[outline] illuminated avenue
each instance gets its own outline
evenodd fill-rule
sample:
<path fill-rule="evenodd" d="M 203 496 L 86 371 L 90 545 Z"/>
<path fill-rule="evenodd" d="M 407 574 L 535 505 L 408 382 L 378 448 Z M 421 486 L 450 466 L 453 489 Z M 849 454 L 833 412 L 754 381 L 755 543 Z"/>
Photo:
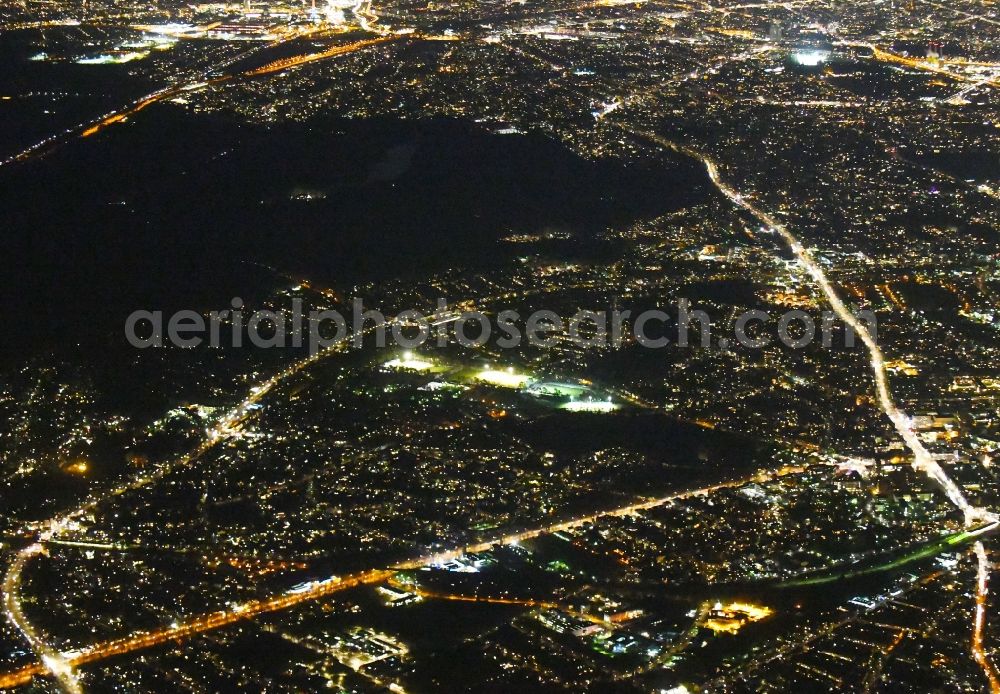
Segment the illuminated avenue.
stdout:
<path fill-rule="evenodd" d="M 0 202 L 7 220 L 7 348 L 0 356 L 0 474 L 0 690 L 133 691 L 537 692 L 1000 691 L 995 537 L 1000 518 L 1000 253 L 1000 9 L 982 0 L 898 3 L 577 1 L 251 0 L 224 3 L 14 0 L 0 5 L 6 74 L 0 78 Z"/>
<path fill-rule="evenodd" d="M 155 632 L 138 634 L 83 648 L 78 651 L 62 653 L 45 653 L 46 663 L 29 666 L 18 671 L 0 675 L 0 690 L 26 684 L 57 662 L 73 668 L 116 656 L 180 640 L 263 614 L 292 608 L 300 604 L 363 585 L 384 583 L 398 572 L 446 562 L 466 554 L 489 551 L 494 545 L 511 545 L 549 534 L 581 527 L 604 517 L 623 517 L 692 496 L 706 495 L 723 488 L 740 486 L 752 481 L 763 481 L 773 475 L 761 474 L 749 480 L 734 481 L 678 493 L 658 499 L 642 501 L 635 504 L 565 521 L 548 527 L 523 531 L 471 546 L 449 550 L 399 563 L 391 569 L 375 569 L 342 577 L 331 577 L 317 582 L 307 590 L 282 594 L 269 599 L 236 605 L 227 610 L 196 617 L 177 625 Z M 778 477 L 803 471 L 799 469 L 782 469 L 773 474 Z M 537 601 L 511 600 L 508 604 L 529 604 Z M 34 545 L 26 556 L 37 554 L 41 548 Z M 5 595 L 13 595 L 14 591 L 5 588 Z M 485 601 L 504 603 L 500 598 Z M 477 601 L 476 597 L 467 597 L 468 601 Z M 554 606 L 541 602 L 541 606 Z M 431 596 L 436 594 L 420 591 Z"/>

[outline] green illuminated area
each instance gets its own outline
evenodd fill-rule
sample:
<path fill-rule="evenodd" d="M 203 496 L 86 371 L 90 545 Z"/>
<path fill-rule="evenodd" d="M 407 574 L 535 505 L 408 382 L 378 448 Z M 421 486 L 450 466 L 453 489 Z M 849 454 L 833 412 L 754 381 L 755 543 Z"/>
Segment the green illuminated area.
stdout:
<path fill-rule="evenodd" d="M 686 2 L 597 1 L 257 0 L 218 3 L 115 0 L 0 2 L 3 56 L 0 199 L 9 238 L 40 240 L 5 246 L 8 334 L 0 382 L 0 526 L 0 691 L 149 691 L 636 692 L 1000 692 L 996 525 L 1000 494 L 1000 255 L 1000 13 L 992 0 Z M 300 315 L 350 315 L 359 298 L 370 311 L 427 315 L 428 340 L 414 340 L 422 321 L 388 318 L 396 345 L 384 349 L 346 339 L 319 350 L 303 344 L 231 343 L 226 335 L 266 311 L 265 329 Z M 221 348 L 123 344 L 121 318 L 156 305 L 221 317 Z M 822 338 L 794 348 L 777 336 L 796 310 L 789 333 Z M 515 326 L 542 339 L 504 340 Z M 678 317 L 689 303 L 687 345 Z"/>
<path fill-rule="evenodd" d="M 493 364 L 482 367 L 468 367 L 436 355 L 425 352 L 406 351 L 384 362 L 381 368 L 386 371 L 416 375 L 433 375 L 442 379 L 429 381 L 424 387 L 431 391 L 448 390 L 464 390 L 471 386 L 486 386 L 522 396 L 530 396 L 530 401 L 574 413 L 605 414 L 619 411 L 622 406 L 609 395 L 601 395 L 589 381 L 563 381 L 539 380 L 533 373 L 521 371 L 514 367 L 501 364 Z"/>
<path fill-rule="evenodd" d="M 943 552 L 967 545 L 978 538 L 996 530 L 998 523 L 992 522 L 971 530 L 958 531 L 937 539 L 921 544 L 902 555 L 874 565 L 861 567 L 835 570 L 831 573 L 824 573 L 820 575 L 781 582 L 778 586 L 788 588 L 821 585 L 881 573 L 893 571 L 915 562 L 933 557 Z"/>

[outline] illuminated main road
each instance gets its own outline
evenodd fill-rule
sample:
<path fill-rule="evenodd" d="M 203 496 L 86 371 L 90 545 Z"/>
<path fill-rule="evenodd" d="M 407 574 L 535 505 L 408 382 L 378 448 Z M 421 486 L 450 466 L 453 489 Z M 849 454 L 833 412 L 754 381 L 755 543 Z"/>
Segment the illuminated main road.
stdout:
<path fill-rule="evenodd" d="M 973 92 L 984 87 L 1000 88 L 1000 64 L 943 59 L 932 60 L 901 55 L 882 48 L 872 42 L 849 40 L 836 40 L 833 45 L 865 49 L 870 51 L 874 60 L 903 66 L 939 75 L 967 85 L 962 91 L 945 100 L 948 104 L 959 105 L 964 103 L 964 98 Z M 993 69 L 992 73 L 986 76 L 970 75 L 948 67 L 965 68 Z"/>
<path fill-rule="evenodd" d="M 992 513 L 969 504 L 960 488 L 934 459 L 914 430 L 911 419 L 896 406 L 889 389 L 885 358 L 867 325 L 863 324 L 846 306 L 811 253 L 786 227 L 771 215 L 762 211 L 738 193 L 721 181 L 716 164 L 711 160 L 703 158 L 710 177 L 718 189 L 732 201 L 748 211 L 780 235 L 822 292 L 838 317 L 861 339 L 869 353 L 871 370 L 875 380 L 877 399 L 882 410 L 893 424 L 896 430 L 913 455 L 913 467 L 927 476 L 942 490 L 954 506 L 962 511 L 966 525 L 970 526 L 978 522 L 995 519 Z"/>
<path fill-rule="evenodd" d="M 278 72 L 312 62 L 353 52 L 375 45 L 401 39 L 410 34 L 389 34 L 348 44 L 334 46 L 325 51 L 299 55 L 273 62 L 256 69 L 245 72 L 242 76 L 255 77 Z"/>
<path fill-rule="evenodd" d="M 985 509 L 972 506 L 965 497 L 962 491 L 934 459 L 913 428 L 911 419 L 895 405 L 889 388 L 885 357 L 868 327 L 849 310 L 810 251 L 776 218 L 758 207 L 722 180 L 716 163 L 708 157 L 688 147 L 678 144 L 652 133 L 642 132 L 636 134 L 703 162 L 714 186 L 733 203 L 748 212 L 765 226 L 779 235 L 794 254 L 802 267 L 821 291 L 836 314 L 861 339 L 869 354 L 869 364 L 874 378 L 878 404 L 914 457 L 912 466 L 932 480 L 944 493 L 952 504 L 962 512 L 967 526 L 998 519 L 993 513 Z"/>
<path fill-rule="evenodd" d="M 40 551 L 33 546 L 21 552 L 8 572 L 4 587 L 5 606 L 14 623 L 25 633 L 42 662 L 0 676 L 0 689 L 27 684 L 37 675 L 52 674 L 68 689 L 78 685 L 72 671 L 75 667 L 186 638 L 260 615 L 286 609 L 360 585 L 382 583 L 396 571 L 443 562 L 467 552 L 485 551 L 495 544 L 510 544 L 558 531 L 575 528 L 603 517 L 624 516 L 692 496 L 708 494 L 716 490 L 800 472 L 802 467 L 788 467 L 772 472 L 762 472 L 752 477 L 682 492 L 568 520 L 550 526 L 520 531 L 473 545 L 428 554 L 386 569 L 374 569 L 344 577 L 334 577 L 314 584 L 304 591 L 282 593 L 273 597 L 235 605 L 229 609 L 194 617 L 159 631 L 141 632 L 74 651 L 56 652 L 34 635 L 20 611 L 17 588 L 22 567 Z M 645 137 L 703 161 L 714 184 L 725 196 L 782 236 L 844 322 L 853 328 L 868 349 L 880 405 L 914 455 L 913 466 L 933 480 L 942 489 L 954 505 L 963 511 L 967 525 L 995 520 L 993 514 L 969 504 L 962 493 L 921 444 L 907 417 L 892 403 L 883 356 L 870 332 L 845 306 L 809 252 L 780 222 L 762 211 L 721 181 L 717 166 L 709 159 L 657 136 L 643 133 Z M 340 350 L 347 342 L 347 338 L 284 369 L 252 389 L 250 395 L 209 430 L 207 438 L 195 451 L 150 474 L 116 488 L 42 527 L 56 539 L 76 518 L 107 498 L 148 485 L 181 465 L 190 464 L 238 429 L 254 406 L 282 382 L 330 354 Z M 981 648 L 988 569 L 981 569 L 977 602 L 977 619 L 973 647 L 978 661 L 989 664 Z"/>
<path fill-rule="evenodd" d="M 252 78 L 280 72 L 297 66 L 350 53 L 376 45 L 412 36 L 410 32 L 392 32 L 380 29 L 378 36 L 345 44 L 338 44 L 324 51 L 299 55 L 276 61 L 255 69 L 207 78 L 208 73 L 216 72 L 246 58 L 250 52 L 276 46 L 300 35 L 296 34 L 241 54 L 214 65 L 202 73 L 201 79 L 166 86 L 146 95 L 123 107 L 110 112 L 94 120 L 52 135 L 1 161 L 0 167 L 33 159 L 50 151 L 55 147 L 72 139 L 77 136 L 85 138 L 93 136 L 108 127 L 122 122 L 153 104 L 202 88 L 240 78 Z M 373 31 L 376 27 L 368 22 L 374 18 L 368 1 L 366 14 L 358 14 L 364 26 Z"/>
<path fill-rule="evenodd" d="M 89 653 L 71 654 L 60 654 L 47 644 L 26 619 L 20 605 L 20 589 L 21 576 L 26 565 L 41 552 L 43 542 L 58 541 L 61 535 L 74 527 L 75 521 L 104 501 L 144 487 L 159 480 L 176 469 L 193 464 L 219 444 L 237 432 L 258 403 L 283 382 L 329 356 L 340 352 L 349 345 L 354 336 L 347 335 L 287 367 L 250 389 L 249 395 L 206 431 L 206 436 L 197 448 L 158 468 L 153 472 L 91 497 L 80 506 L 60 516 L 36 525 L 33 530 L 39 533 L 39 542 L 23 549 L 17 553 L 5 576 L 3 587 L 3 600 L 9 621 L 24 635 L 33 650 L 41 659 L 41 663 L 21 671 L 21 676 L 28 676 L 29 680 L 36 674 L 47 673 L 57 678 L 67 691 L 76 692 L 72 667 L 88 661 Z M 191 633 L 226 625 L 210 615 L 202 624 L 206 628 L 197 629 Z M 154 645 L 160 641 L 151 641 L 152 635 L 147 634 L 134 643 Z M 123 646 L 117 642 L 108 645 L 110 655 Z M 271 611 L 280 607 L 257 606 L 259 611 Z M 0 690 L 5 688 L 6 678 L 0 678 Z M 374 330 L 376 326 L 370 326 L 361 335 Z M 430 321 L 438 315 L 431 314 Z M 148 645 L 137 645 L 142 649 Z"/>
<path fill-rule="evenodd" d="M 27 681 L 40 674 L 48 674 L 60 680 L 72 677 L 72 668 L 80 664 L 150 646 L 222 626 L 262 613 L 284 608 L 362 583 L 382 581 L 385 577 L 376 573 L 367 573 L 323 585 L 321 589 L 244 606 L 229 613 L 213 614 L 162 632 L 140 634 L 134 638 L 118 640 L 80 652 L 60 654 L 36 633 L 21 611 L 19 588 L 24 566 L 40 553 L 41 542 L 59 543 L 63 534 L 73 529 L 78 519 L 107 500 L 150 485 L 179 468 L 189 466 L 240 429 L 257 404 L 282 383 L 329 356 L 340 352 L 349 346 L 354 336 L 347 336 L 292 364 L 250 389 L 249 395 L 210 427 L 198 447 L 150 473 L 89 498 L 82 505 L 56 518 L 28 527 L 39 533 L 40 542 L 21 550 L 8 570 L 3 588 L 3 598 L 8 607 L 8 618 L 25 636 L 41 662 L 0 678 L 0 689 Z M 675 495 L 564 522 L 552 527 L 525 531 L 470 547 L 461 548 L 416 559 L 396 568 L 413 568 L 460 555 L 465 551 L 483 551 L 498 542 L 507 543 L 531 538 L 547 532 L 576 527 L 602 516 L 624 515 L 656 506 L 681 496 Z M 485 303 L 536 293 L 539 289 L 525 292 L 510 292 L 480 299 Z M 452 311 L 446 309 L 427 316 L 429 322 L 450 316 Z M 724 483 L 690 493 L 707 493 L 734 483 Z M 784 468 L 777 474 L 787 474 L 801 468 Z M 362 334 L 378 329 L 372 324 Z"/>
<path fill-rule="evenodd" d="M 208 84 L 208 82 L 195 82 L 176 84 L 164 87 L 144 96 L 129 104 L 90 121 L 51 135 L 4 160 L 0 160 L 0 167 L 29 160 L 47 153 L 54 147 L 71 139 L 76 136 L 89 137 L 108 125 L 121 122 L 130 115 L 138 112 L 152 104 L 183 92 Z M 202 73 L 203 79 L 210 73 L 232 65 L 267 46 L 260 46 L 240 53 L 210 67 Z M 211 81 L 224 81 L 232 76 L 223 76 Z"/>
<path fill-rule="evenodd" d="M 61 535 L 73 529 L 77 520 L 102 502 L 152 484 L 177 469 L 194 463 L 220 443 L 238 431 L 258 403 L 282 383 L 329 356 L 340 352 L 351 344 L 356 335 L 347 335 L 291 365 L 251 388 L 248 396 L 215 422 L 197 448 L 159 467 L 153 472 L 91 497 L 80 506 L 58 517 L 24 528 L 39 533 L 39 542 L 20 551 L 8 569 L 3 588 L 3 599 L 6 604 L 9 619 L 26 638 L 41 662 L 0 678 L 0 689 L 30 681 L 35 675 L 49 674 L 61 681 L 64 676 L 72 676 L 72 667 L 98 658 L 97 653 L 105 653 L 104 657 L 151 646 L 192 633 L 213 629 L 264 612 L 280 609 L 328 594 L 329 590 L 350 587 L 352 579 L 323 586 L 323 590 L 292 596 L 280 596 L 273 601 L 245 607 L 226 618 L 211 615 L 193 623 L 179 627 L 181 631 L 169 630 L 113 642 L 100 649 L 61 655 L 44 641 L 34 630 L 21 611 L 19 588 L 24 566 L 40 553 L 38 548 L 44 543 L 59 544 Z M 542 290 L 529 290 L 521 292 L 514 291 L 480 299 L 483 303 L 536 294 Z M 453 311 L 446 308 L 426 316 L 428 322 L 450 317 Z M 537 530 L 506 538 L 512 540 L 536 536 L 545 530 Z M 359 334 L 364 335 L 378 329 L 378 325 L 370 325 Z M 568 528 L 588 520 L 578 519 L 563 525 Z M 439 555 L 451 557 L 462 553 L 457 551 Z M 385 327 L 389 328 L 398 321 L 391 319 Z M 409 565 L 419 567 L 421 560 Z M 436 560 L 433 556 L 425 559 L 429 562 Z M 479 550 L 490 547 L 487 542 Z"/>
<path fill-rule="evenodd" d="M 482 552 L 498 544 L 512 544 L 562 530 L 574 529 L 602 518 L 629 515 L 680 500 L 708 494 L 721 489 L 737 487 L 753 482 L 761 482 L 801 472 L 807 468 L 800 466 L 788 466 L 777 470 L 760 472 L 748 477 L 675 493 L 663 497 L 642 501 L 626 506 L 577 517 L 549 526 L 520 531 L 472 545 L 432 553 L 397 564 L 390 568 L 370 570 L 342 577 L 333 577 L 312 583 L 304 590 L 292 590 L 272 597 L 231 606 L 227 609 L 193 617 L 157 631 L 136 633 L 76 650 L 64 652 L 46 651 L 42 662 L 0 675 L 0 689 L 8 689 L 28 684 L 37 676 L 49 674 L 59 677 L 77 667 L 140 650 L 181 640 L 264 614 L 284 610 L 352 588 L 389 581 L 397 571 L 415 569 L 431 564 L 443 563 L 468 552 Z"/>
<path fill-rule="evenodd" d="M 988 657 L 983 647 L 983 636 L 986 620 L 986 612 L 988 604 L 988 581 L 992 566 L 982 541 L 977 541 L 974 546 L 974 550 L 977 560 L 977 575 L 974 626 L 971 643 L 971 648 L 975 659 L 985 673 L 989 683 L 991 694 L 1000 694 L 1000 677 L 995 666 Z"/>
<path fill-rule="evenodd" d="M 35 527 L 43 539 L 55 539 L 73 524 L 74 520 L 95 507 L 101 501 L 145 486 L 161 478 L 176 468 L 193 463 L 236 430 L 244 421 L 253 406 L 281 382 L 344 346 L 346 339 L 292 365 L 253 389 L 246 399 L 209 429 L 207 436 L 195 450 L 145 476 L 91 499 L 75 510 Z M 73 694 L 81 690 L 72 668 L 85 661 L 87 654 L 64 656 L 48 645 L 27 620 L 21 608 L 20 587 L 24 567 L 42 551 L 42 544 L 34 544 L 20 551 L 8 569 L 3 584 L 3 605 L 8 619 L 23 635 L 42 662 L 25 671 L 34 670 L 32 675 L 48 673 L 55 677 L 64 690 Z M 123 121 L 153 104 L 189 91 L 233 79 L 236 75 L 224 75 L 210 80 L 162 88 L 117 111 L 112 112 L 89 124 L 80 126 L 79 136 L 85 138 L 96 134 L 105 128 Z M 296 65 L 345 54 L 400 37 L 392 34 L 373 39 L 337 46 L 321 53 L 309 54 L 271 64 L 238 76 L 253 77 L 287 69 Z M 74 134 L 74 129 L 52 136 L 1 162 L 0 166 L 31 159 L 42 154 Z M 228 66 L 247 56 L 245 52 L 213 67 L 207 72 Z"/>
<path fill-rule="evenodd" d="M 5 576 L 3 584 L 3 604 L 6 615 L 11 624 L 16 627 L 29 643 L 32 649 L 42 660 L 44 667 L 34 666 L 53 675 L 63 690 L 72 694 L 82 694 L 82 689 L 71 664 L 62 654 L 50 647 L 29 622 L 23 613 L 20 602 L 21 577 L 24 566 L 33 557 L 43 552 L 42 544 L 33 544 L 18 554 Z M 5 687 L 0 679 L 0 689 Z"/>
<path fill-rule="evenodd" d="M 878 403 L 913 456 L 912 467 L 929 478 L 963 514 L 966 527 L 971 528 L 978 523 L 995 524 L 999 517 L 991 511 L 970 504 L 959 487 L 933 458 L 914 430 L 910 419 L 895 403 L 890 392 L 884 355 L 871 332 L 846 306 L 813 256 L 784 224 L 757 206 L 722 180 L 716 163 L 706 155 L 650 132 L 635 132 L 634 134 L 701 161 L 715 187 L 734 204 L 748 212 L 764 225 L 779 235 L 823 294 L 839 318 L 860 337 L 869 354 L 869 364 L 874 378 Z M 978 565 L 975 618 L 972 631 L 971 648 L 974 657 L 987 676 L 992 694 L 1000 694 L 1000 677 L 983 649 L 983 633 L 985 624 L 989 576 L 991 568 L 983 543 L 979 540 L 974 547 Z"/>

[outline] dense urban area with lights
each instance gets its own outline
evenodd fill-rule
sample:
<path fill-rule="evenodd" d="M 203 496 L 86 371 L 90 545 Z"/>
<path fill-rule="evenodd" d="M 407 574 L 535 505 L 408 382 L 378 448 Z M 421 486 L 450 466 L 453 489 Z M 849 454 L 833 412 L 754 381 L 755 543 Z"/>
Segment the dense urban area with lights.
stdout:
<path fill-rule="evenodd" d="M 1000 692 L 996 533 L 1000 515 L 1000 102 L 1000 8 L 989 0 L 549 0 L 245 0 L 0 0 L 0 201 L 4 246 L 4 337 L 0 351 L 0 650 L 0 692 L 825 692 Z M 222 344 L 127 340 L 136 311 L 209 319 Z M 350 337 L 310 323 L 312 342 L 277 339 L 304 314 L 355 317 L 362 302 L 368 317 Z M 508 314 L 542 315 L 544 339 L 508 344 L 488 326 Z M 751 311 L 753 344 L 738 338 Z"/>

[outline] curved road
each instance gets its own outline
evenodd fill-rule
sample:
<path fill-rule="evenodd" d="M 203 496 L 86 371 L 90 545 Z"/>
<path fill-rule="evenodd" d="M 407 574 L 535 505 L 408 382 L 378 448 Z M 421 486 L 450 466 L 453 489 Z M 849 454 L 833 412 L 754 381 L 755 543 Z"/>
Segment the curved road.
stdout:
<path fill-rule="evenodd" d="M 714 186 L 727 198 L 780 236 L 821 291 L 838 317 L 860 337 L 868 352 L 879 405 L 913 455 L 912 467 L 935 483 L 955 507 L 963 513 L 965 525 L 970 529 L 978 523 L 995 524 L 1000 518 L 996 513 L 970 504 L 959 487 L 933 458 L 913 429 L 911 419 L 896 404 L 890 392 L 884 355 L 871 332 L 846 306 L 830 282 L 822 268 L 794 234 L 772 215 L 762 210 L 722 180 L 716 162 L 706 155 L 653 133 L 632 131 L 633 135 L 645 138 L 672 150 L 694 158 L 703 163 Z M 973 548 L 978 562 L 976 589 L 976 606 L 970 646 L 974 659 L 981 667 L 988 680 L 991 694 L 1000 694 L 1000 674 L 983 649 L 983 633 L 985 628 L 989 575 L 992 567 L 982 541 L 977 541 Z"/>
<path fill-rule="evenodd" d="M 33 650 L 41 659 L 46 670 L 54 676 L 63 690 L 72 694 L 82 694 L 83 690 L 70 662 L 59 652 L 51 647 L 37 632 L 24 615 L 20 603 L 21 576 L 24 567 L 30 559 L 44 551 L 41 543 L 36 543 L 18 553 L 6 575 L 3 584 L 3 601 L 4 609 L 9 621 L 21 632 Z"/>

